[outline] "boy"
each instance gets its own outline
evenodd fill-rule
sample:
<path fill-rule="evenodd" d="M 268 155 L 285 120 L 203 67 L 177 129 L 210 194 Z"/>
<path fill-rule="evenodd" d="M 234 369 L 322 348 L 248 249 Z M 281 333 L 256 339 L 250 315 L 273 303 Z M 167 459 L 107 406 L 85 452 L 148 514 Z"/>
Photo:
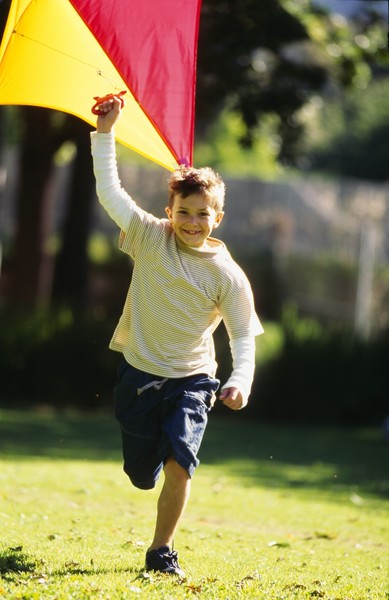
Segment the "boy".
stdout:
<path fill-rule="evenodd" d="M 214 377 L 216 369 L 212 334 L 223 318 L 228 332 L 233 360 L 233 374 L 222 388 L 219 398 L 229 409 L 238 410 L 246 406 L 254 372 L 255 336 L 264 331 L 255 312 L 251 288 L 243 272 L 232 259 L 223 243 L 211 237 L 211 232 L 219 226 L 223 217 L 224 183 L 211 169 L 179 168 L 172 174 L 169 184 L 169 204 L 166 209 L 167 219 L 158 219 L 142 210 L 121 187 L 117 172 L 113 128 L 121 109 L 120 101 L 116 97 L 100 106 L 96 132 L 91 135 L 98 199 L 121 230 L 119 247 L 132 258 L 134 264 L 131 284 L 121 317 L 109 347 L 124 354 L 124 359 L 119 368 L 114 398 L 116 415 L 121 425 L 125 471 L 134 485 L 141 489 L 153 489 L 163 468 L 164 482 L 158 501 L 154 537 L 146 555 L 146 569 L 183 576 L 176 554 L 172 549 L 173 537 L 189 496 L 192 475 L 199 463 L 197 455 L 210 411 L 220 382 Z"/>

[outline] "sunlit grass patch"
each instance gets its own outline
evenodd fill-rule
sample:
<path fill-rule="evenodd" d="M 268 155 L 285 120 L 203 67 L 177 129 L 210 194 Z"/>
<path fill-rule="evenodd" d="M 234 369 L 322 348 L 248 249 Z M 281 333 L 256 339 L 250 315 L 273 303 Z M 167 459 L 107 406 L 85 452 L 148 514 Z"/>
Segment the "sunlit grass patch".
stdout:
<path fill-rule="evenodd" d="M 81 600 L 88 598 L 110 600 L 134 598 L 177 600 L 196 597 L 207 599 L 263 598 L 267 600 L 322 598 L 337 600 L 379 600 L 387 598 L 388 514 L 389 504 L 385 486 L 389 449 L 380 439 L 378 432 L 317 429 L 313 431 L 243 422 L 240 418 L 212 419 L 201 454 L 202 463 L 195 475 L 190 503 L 175 541 L 181 564 L 188 577 L 183 581 L 144 572 L 144 556 L 153 532 L 155 505 L 159 490 L 144 492 L 133 489 L 122 472 L 117 427 L 108 415 L 33 415 L 2 412 L 0 424 L 0 516 L 2 527 L 0 546 L 0 597 L 22 600 Z"/>

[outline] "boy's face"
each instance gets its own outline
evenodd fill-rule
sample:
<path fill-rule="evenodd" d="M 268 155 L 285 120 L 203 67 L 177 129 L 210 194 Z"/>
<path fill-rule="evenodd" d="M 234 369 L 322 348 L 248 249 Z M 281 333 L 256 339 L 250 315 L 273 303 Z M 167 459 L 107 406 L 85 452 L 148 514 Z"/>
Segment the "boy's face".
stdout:
<path fill-rule="evenodd" d="M 218 227 L 225 213 L 216 211 L 211 205 L 209 200 L 198 194 L 193 194 L 183 198 L 179 195 L 175 195 L 174 199 L 173 206 L 165 209 L 174 231 L 179 240 L 184 244 L 191 247 L 200 248 L 206 246 L 206 241 L 214 229 Z"/>

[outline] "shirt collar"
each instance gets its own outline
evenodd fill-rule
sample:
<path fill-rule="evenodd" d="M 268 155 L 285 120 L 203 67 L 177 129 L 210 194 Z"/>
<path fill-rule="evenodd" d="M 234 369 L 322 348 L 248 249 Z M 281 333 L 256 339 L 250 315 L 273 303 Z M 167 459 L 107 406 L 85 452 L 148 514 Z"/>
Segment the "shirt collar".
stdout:
<path fill-rule="evenodd" d="M 203 257 L 213 257 L 225 249 L 225 245 L 222 241 L 215 238 L 210 237 L 207 239 L 208 245 L 204 248 L 197 248 L 188 246 L 184 244 L 175 236 L 176 244 L 180 251 L 194 256 Z"/>

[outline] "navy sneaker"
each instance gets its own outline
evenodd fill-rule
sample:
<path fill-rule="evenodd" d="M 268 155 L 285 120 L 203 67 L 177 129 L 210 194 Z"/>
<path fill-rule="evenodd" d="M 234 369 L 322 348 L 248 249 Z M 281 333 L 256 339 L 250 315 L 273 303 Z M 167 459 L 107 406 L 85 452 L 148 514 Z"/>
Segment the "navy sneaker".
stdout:
<path fill-rule="evenodd" d="M 164 573 L 177 575 L 183 578 L 185 574 L 180 567 L 178 563 L 178 555 L 176 551 L 170 551 L 169 546 L 163 546 L 157 549 L 147 551 L 146 556 L 146 567 L 147 571 L 156 571 Z"/>

